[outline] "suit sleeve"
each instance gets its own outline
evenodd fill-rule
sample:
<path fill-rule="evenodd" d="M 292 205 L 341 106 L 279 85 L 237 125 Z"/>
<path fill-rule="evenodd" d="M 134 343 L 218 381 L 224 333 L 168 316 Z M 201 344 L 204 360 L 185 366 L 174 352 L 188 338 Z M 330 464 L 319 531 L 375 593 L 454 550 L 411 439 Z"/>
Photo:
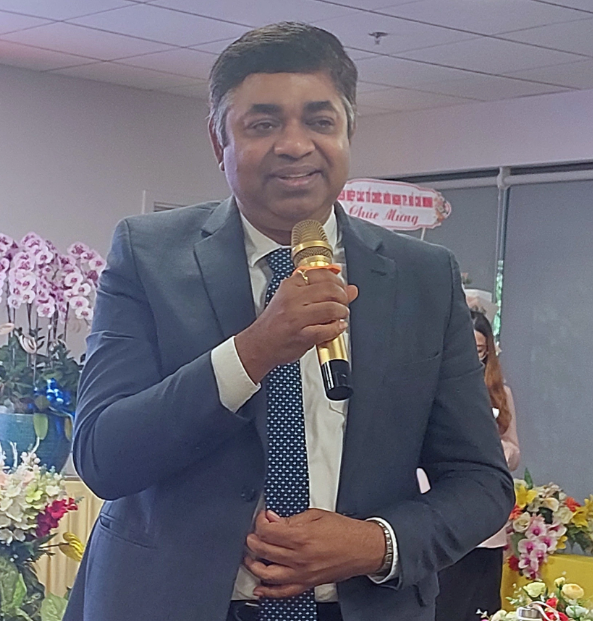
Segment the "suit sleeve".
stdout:
<path fill-rule="evenodd" d="M 439 381 L 423 444 L 420 466 L 426 471 L 431 487 L 428 492 L 394 507 L 382 516 L 391 524 L 397 537 L 399 554 L 399 579 L 388 584 L 395 588 L 405 588 L 455 562 L 502 527 L 506 521 L 514 503 L 513 481 L 509 474 L 477 355 L 471 322 L 461 283 L 460 273 L 454 258 L 450 254 L 451 276 L 451 306 L 445 333 Z"/>
<path fill-rule="evenodd" d="M 248 421 L 247 417 L 229 411 L 221 403 L 209 351 L 164 378 L 161 372 L 156 329 L 150 306 L 136 270 L 128 223 L 124 219 L 116 229 L 107 267 L 101 277 L 96 303 L 92 330 L 87 342 L 87 355 L 79 387 L 73 451 L 76 468 L 82 479 L 99 497 L 110 500 L 139 492 L 177 473 L 214 450 L 227 438 L 242 428 Z"/>

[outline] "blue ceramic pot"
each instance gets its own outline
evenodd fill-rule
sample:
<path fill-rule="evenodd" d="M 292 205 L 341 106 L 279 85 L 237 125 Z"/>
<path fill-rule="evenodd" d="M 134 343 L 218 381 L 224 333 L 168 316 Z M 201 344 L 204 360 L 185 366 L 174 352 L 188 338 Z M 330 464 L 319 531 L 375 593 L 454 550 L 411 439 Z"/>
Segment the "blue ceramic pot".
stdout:
<path fill-rule="evenodd" d="M 33 422 L 33 415 L 18 413 L 0 413 L 0 444 L 6 456 L 6 465 L 10 467 L 13 465 L 13 453 L 10 442 L 16 443 L 18 454 L 31 449 L 35 445 L 37 438 Z M 71 451 L 71 441 L 66 436 L 64 430 L 64 417 L 51 414 L 47 414 L 48 420 L 48 429 L 46 437 L 40 441 L 36 453 L 41 463 L 49 468 L 54 467 L 56 472 L 60 472 L 63 468 Z"/>

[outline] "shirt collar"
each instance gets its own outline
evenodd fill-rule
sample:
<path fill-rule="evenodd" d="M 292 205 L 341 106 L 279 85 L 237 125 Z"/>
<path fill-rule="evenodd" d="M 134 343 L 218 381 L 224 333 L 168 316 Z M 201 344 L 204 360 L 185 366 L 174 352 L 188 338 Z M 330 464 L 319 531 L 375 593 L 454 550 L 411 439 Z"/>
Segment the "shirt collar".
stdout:
<path fill-rule="evenodd" d="M 246 253 L 249 267 L 253 268 L 259 260 L 266 256 L 273 251 L 283 246 L 265 235 L 253 226 L 240 211 L 241 219 L 244 231 Z M 331 246 L 335 249 L 338 242 L 338 229 L 335 209 L 332 209 L 330 216 L 323 226 Z"/>

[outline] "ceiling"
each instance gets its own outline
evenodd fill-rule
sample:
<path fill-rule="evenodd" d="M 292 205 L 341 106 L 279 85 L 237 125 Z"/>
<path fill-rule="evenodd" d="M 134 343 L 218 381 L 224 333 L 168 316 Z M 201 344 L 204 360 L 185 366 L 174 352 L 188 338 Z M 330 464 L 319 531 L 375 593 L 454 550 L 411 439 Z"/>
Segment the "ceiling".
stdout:
<path fill-rule="evenodd" d="M 247 30 L 260 25 L 285 20 L 310 22 L 337 34 L 360 69 L 359 108 L 362 116 L 522 97 L 575 90 L 593 89 L 593 0 L 250 0 L 0 0 L 0 63 L 45 72 L 206 99 L 208 73 L 218 53 Z M 371 33 L 385 33 L 377 44 Z"/>

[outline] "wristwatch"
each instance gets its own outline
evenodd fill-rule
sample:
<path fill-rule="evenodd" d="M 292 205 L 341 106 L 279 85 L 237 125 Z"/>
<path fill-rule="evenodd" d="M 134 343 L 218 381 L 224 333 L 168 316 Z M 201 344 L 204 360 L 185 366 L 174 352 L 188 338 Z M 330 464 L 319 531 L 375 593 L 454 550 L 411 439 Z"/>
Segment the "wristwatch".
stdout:
<path fill-rule="evenodd" d="M 368 521 L 372 521 L 379 525 L 383 531 L 385 539 L 386 548 L 383 562 L 379 570 L 373 575 L 378 578 L 388 576 L 392 569 L 394 554 L 394 544 L 390 530 L 385 525 L 382 521 L 371 518 L 370 517 Z"/>

